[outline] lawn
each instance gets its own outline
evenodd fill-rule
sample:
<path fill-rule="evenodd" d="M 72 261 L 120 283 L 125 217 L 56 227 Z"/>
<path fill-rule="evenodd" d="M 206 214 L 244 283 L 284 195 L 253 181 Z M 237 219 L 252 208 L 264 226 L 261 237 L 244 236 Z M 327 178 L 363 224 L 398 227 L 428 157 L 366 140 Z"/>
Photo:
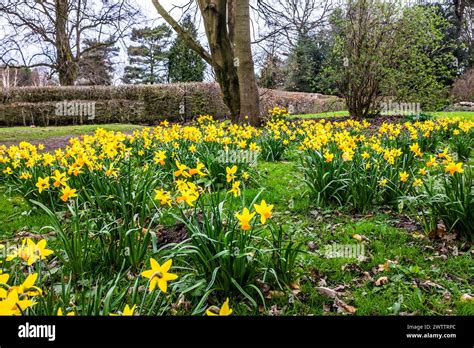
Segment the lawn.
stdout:
<path fill-rule="evenodd" d="M 426 114 L 430 115 L 436 118 L 447 118 L 458 117 L 466 119 L 474 119 L 474 112 L 470 111 L 443 111 L 441 112 L 426 112 Z M 344 117 L 349 116 L 349 111 L 335 111 L 333 112 L 327 112 L 311 114 L 296 115 L 292 115 L 291 118 L 312 119 L 326 118 L 337 117 Z"/>
<path fill-rule="evenodd" d="M 345 124 L 342 129 L 326 129 L 318 122 L 309 121 L 287 127 L 281 122 L 270 123 L 261 130 L 231 128 L 203 118 L 193 129 L 183 127 L 177 132 L 165 127 L 158 127 L 150 133 L 137 135 L 132 141 L 100 129 L 88 143 L 79 143 L 53 158 L 40 154 L 31 170 L 26 166 L 28 157 L 37 152 L 36 147 L 24 147 L 21 161 L 13 174 L 1 173 L 11 162 L 0 162 L 0 239 L 7 245 L 30 238 L 37 243 L 43 238 L 53 253 L 35 261 L 29 266 L 21 254 L 3 264 L 3 273 L 11 276 L 7 286 L 23 282 L 26 274 L 39 274 L 37 284 L 45 293 L 30 295 L 38 303 L 26 309 L 29 315 L 57 314 L 58 310 L 77 315 L 105 315 L 125 312 L 125 305 L 136 305 L 135 314 L 146 315 L 176 314 L 181 315 L 201 315 L 218 307 L 228 298 L 235 315 L 474 315 L 472 276 L 474 270 L 473 249 L 467 233 L 473 225 L 463 226 L 456 222 L 451 226 L 448 217 L 436 221 L 442 226 L 432 231 L 424 225 L 416 211 L 426 209 L 418 199 L 431 181 L 451 180 L 460 186 L 470 173 L 468 158 L 450 175 L 444 170 L 452 156 L 466 153 L 455 140 L 472 138 L 472 123 L 440 121 L 439 127 L 428 124 L 401 130 L 405 132 L 431 132 L 430 143 L 421 134 L 418 140 L 423 153 L 408 139 L 399 137 L 396 144 L 389 136 L 398 126 L 386 124 L 387 130 L 379 130 L 380 142 L 387 150 L 378 153 L 377 141 L 367 144 L 358 136 L 374 131 L 359 124 Z M 221 130 L 222 141 L 227 143 L 226 136 L 234 137 L 232 150 L 254 149 L 260 153 L 256 166 L 246 163 L 222 164 L 213 157 L 222 148 L 217 129 Z M 330 140 L 318 158 L 317 144 L 328 131 L 338 140 L 343 129 L 348 129 L 355 138 L 340 139 L 351 150 L 340 151 Z M 165 289 L 159 281 L 152 290 L 153 276 L 147 280 L 151 259 L 157 260 L 161 268 L 152 268 L 157 280 L 172 274 Z M 331 255 L 328 251 L 338 246 L 358 247 L 356 255 Z M 349 181 L 349 186 L 340 180 L 326 181 L 326 187 L 334 185 L 331 192 L 317 187 L 332 172 Z M 38 140 L 37 128 L 22 129 L 21 140 Z M 377 179 L 373 187 L 358 166 L 365 166 L 374 165 L 370 173 Z M 432 161 L 432 153 L 437 155 L 426 179 L 416 173 Z M 267 221 L 261 222 L 263 201 L 274 206 L 268 212 Z M 107 130 L 128 131 L 130 126 L 109 125 Z M 47 175 L 52 179 L 38 192 L 38 182 Z M 74 127 L 75 134 L 90 133 L 94 129 Z M 72 128 L 64 127 L 48 134 L 63 135 Z M 403 170 L 410 174 L 408 182 L 398 179 Z M 356 201 L 350 187 L 359 187 Z M 399 189 L 395 205 L 390 195 Z M 168 259 L 173 259 L 171 270 L 164 266 Z M 403 156 L 389 149 L 403 148 Z M 53 173 L 53 169 L 69 173 L 62 176 Z M 247 229 L 245 207 L 250 209 Z M 423 180 L 427 186 L 418 185 L 417 179 Z M 32 178 L 19 176 L 31 172 Z"/>
<path fill-rule="evenodd" d="M 102 128 L 106 130 L 112 130 L 124 132 L 128 132 L 141 127 L 142 126 L 127 124 L 106 124 L 102 125 L 93 125 L 71 126 L 53 127 L 55 126 L 47 127 L 18 127 L 0 128 L 0 143 L 4 142 L 13 143 L 23 141 L 31 141 L 48 139 L 52 137 L 75 136 L 94 133 L 97 128 Z"/>

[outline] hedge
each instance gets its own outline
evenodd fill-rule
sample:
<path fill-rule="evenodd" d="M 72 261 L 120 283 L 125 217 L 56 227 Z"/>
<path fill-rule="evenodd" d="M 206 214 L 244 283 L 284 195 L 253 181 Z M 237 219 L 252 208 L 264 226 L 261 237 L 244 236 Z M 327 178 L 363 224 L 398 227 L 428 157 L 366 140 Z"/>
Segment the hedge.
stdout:
<path fill-rule="evenodd" d="M 196 116 L 204 114 L 209 114 L 219 118 L 225 118 L 229 117 L 229 111 L 223 102 L 219 87 L 215 84 L 203 83 L 189 83 L 184 84 L 102 86 L 80 87 L 76 86 L 70 87 L 51 86 L 47 87 L 23 87 L 0 91 L 0 125 L 4 126 L 25 125 L 34 125 L 38 126 L 92 123 L 122 123 L 155 124 L 165 119 L 173 121 L 184 121 Z M 295 113 L 313 113 L 344 109 L 344 103 L 339 98 L 317 94 L 295 93 L 263 89 L 260 90 L 262 112 L 265 113 L 274 106 L 283 106 L 291 109 Z M 69 116 L 66 111 L 72 111 Z"/>

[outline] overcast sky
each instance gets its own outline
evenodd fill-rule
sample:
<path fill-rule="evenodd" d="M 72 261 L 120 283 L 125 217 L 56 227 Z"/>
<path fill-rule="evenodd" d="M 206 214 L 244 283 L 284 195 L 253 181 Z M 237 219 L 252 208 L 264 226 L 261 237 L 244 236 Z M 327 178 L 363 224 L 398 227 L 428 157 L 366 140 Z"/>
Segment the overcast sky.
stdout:
<path fill-rule="evenodd" d="M 135 27 L 140 28 L 147 26 L 153 27 L 166 22 L 160 17 L 151 0 L 130 0 L 140 7 L 143 17 Z M 119 83 L 122 76 L 124 67 L 128 64 L 127 46 L 131 44 L 130 40 L 126 39 L 116 44 L 120 49 L 119 55 L 115 58 L 116 68 L 114 79 L 115 83 Z M 174 6 L 182 6 L 188 3 L 190 0 L 162 0 L 161 3 L 168 11 L 174 9 L 171 13 L 176 20 L 180 19 L 182 15 L 182 11 L 178 8 L 174 8 Z M 200 31 L 198 38 L 205 47 L 206 45 L 206 40 L 205 35 L 199 15 L 196 17 L 199 21 L 196 25 Z M 8 26 L 0 21 L 0 37 L 3 37 L 8 31 Z M 28 55 L 32 55 L 38 51 L 39 53 L 39 48 L 33 46 L 28 49 Z M 255 21 L 252 22 L 255 26 Z M 255 46 L 254 50 L 258 48 Z"/>
<path fill-rule="evenodd" d="M 156 26 L 165 22 L 158 13 L 153 4 L 151 0 L 134 0 L 136 4 L 138 4 L 142 12 L 145 17 L 145 21 L 136 27 L 142 27 L 149 26 L 151 27 Z M 128 64 L 128 59 L 127 55 L 126 48 L 123 44 L 120 44 L 120 54 L 117 60 L 117 64 L 115 76 L 116 83 L 120 82 L 119 80 L 122 76 L 124 67 Z M 168 11 L 172 10 L 174 6 L 180 6 L 184 5 L 190 1 L 188 0 L 162 0 L 161 3 Z M 171 13 L 173 17 L 177 20 L 179 20 L 182 14 L 181 10 L 175 8 Z M 200 39 L 204 38 L 204 34 L 205 33 L 201 32 Z M 200 23 L 196 23 L 197 26 L 200 26 Z"/>

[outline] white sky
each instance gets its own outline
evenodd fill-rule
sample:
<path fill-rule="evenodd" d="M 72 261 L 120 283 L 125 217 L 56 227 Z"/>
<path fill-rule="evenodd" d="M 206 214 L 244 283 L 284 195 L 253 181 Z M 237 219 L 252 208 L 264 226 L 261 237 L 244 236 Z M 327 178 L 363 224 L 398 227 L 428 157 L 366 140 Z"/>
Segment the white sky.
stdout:
<path fill-rule="evenodd" d="M 146 17 L 145 21 L 136 27 L 143 27 L 148 26 L 153 27 L 166 22 L 160 17 L 151 0 L 134 0 L 136 4 L 140 7 L 142 14 Z M 128 63 L 128 59 L 125 45 L 120 44 L 120 54 L 117 60 L 117 64 L 115 74 L 115 79 L 116 83 L 120 83 L 120 79 L 123 73 L 123 69 Z M 159 2 L 169 11 L 175 6 L 181 6 L 187 4 L 189 0 L 163 0 Z M 174 9 L 171 13 L 175 20 L 179 20 L 182 14 L 180 9 Z M 196 23 L 200 30 L 200 35 L 201 43 L 206 44 L 202 39 L 206 38 L 200 23 Z"/>
<path fill-rule="evenodd" d="M 135 27 L 144 27 L 146 26 L 153 27 L 166 22 L 160 17 L 151 0 L 130 0 L 139 6 L 144 17 L 144 19 Z M 114 79 L 115 83 L 120 83 L 120 78 L 122 77 L 124 68 L 128 63 L 127 48 L 126 46 L 131 44 L 130 40 L 127 39 L 116 44 L 120 48 L 120 52 L 118 56 L 115 60 L 116 66 L 115 76 Z M 169 11 L 175 6 L 181 6 L 187 4 L 190 0 L 161 0 L 161 4 Z M 205 34 L 200 21 L 196 25 L 199 30 L 199 39 L 204 46 L 206 46 L 206 41 Z M 180 19 L 182 14 L 180 9 L 174 9 L 171 13 L 176 20 Z M 0 37 L 2 36 L 2 32 L 8 30 L 7 26 L 0 22 Z M 39 48 L 31 46 L 28 50 L 30 55 L 34 54 Z M 196 18 L 199 19 L 199 14 Z"/>

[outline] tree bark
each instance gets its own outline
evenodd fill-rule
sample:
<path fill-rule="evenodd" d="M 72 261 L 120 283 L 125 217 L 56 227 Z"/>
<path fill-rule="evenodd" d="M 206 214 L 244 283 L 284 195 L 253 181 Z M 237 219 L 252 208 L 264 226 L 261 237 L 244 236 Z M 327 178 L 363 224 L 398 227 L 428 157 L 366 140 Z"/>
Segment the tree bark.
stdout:
<path fill-rule="evenodd" d="M 60 85 L 67 86 L 74 85 L 77 77 L 78 69 L 77 65 L 73 56 L 67 31 L 68 13 L 69 8 L 68 4 L 68 0 L 56 0 L 55 8 L 56 12 L 56 20 L 55 25 L 57 62 Z"/>
<path fill-rule="evenodd" d="M 237 70 L 240 84 L 240 120 L 244 122 L 244 118 L 248 116 L 249 123 L 257 126 L 260 122 L 260 113 L 259 94 L 255 74 L 254 65 L 251 47 L 250 17 L 249 8 L 249 0 L 238 0 L 235 4 L 235 55 L 237 59 L 238 66 Z"/>
<path fill-rule="evenodd" d="M 257 125 L 260 121 L 259 96 L 255 75 L 251 46 L 249 0 L 197 0 L 202 18 L 210 50 L 210 54 L 180 26 L 161 5 L 159 0 L 151 0 L 159 13 L 177 33 L 181 37 L 188 47 L 196 52 L 207 62 L 211 65 L 216 75 L 216 79 L 220 86 L 224 102 L 229 109 L 233 121 L 242 121 L 247 115 L 249 123 Z"/>
<path fill-rule="evenodd" d="M 212 65 L 222 92 L 224 102 L 229 108 L 233 121 L 238 120 L 240 116 L 240 85 L 237 70 L 234 59 L 234 48 L 230 39 L 227 23 L 227 16 L 228 12 L 227 5 L 227 0 L 219 0 L 215 1 L 205 0 L 199 0 L 198 3 L 204 21 L 204 25 L 211 53 Z"/>

